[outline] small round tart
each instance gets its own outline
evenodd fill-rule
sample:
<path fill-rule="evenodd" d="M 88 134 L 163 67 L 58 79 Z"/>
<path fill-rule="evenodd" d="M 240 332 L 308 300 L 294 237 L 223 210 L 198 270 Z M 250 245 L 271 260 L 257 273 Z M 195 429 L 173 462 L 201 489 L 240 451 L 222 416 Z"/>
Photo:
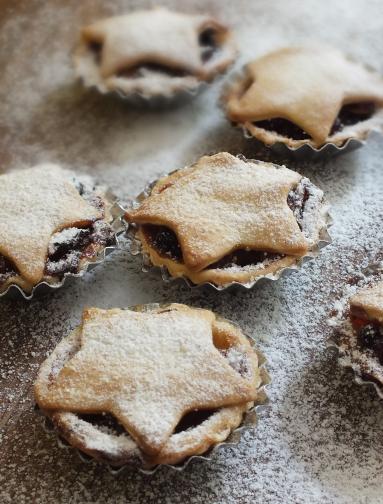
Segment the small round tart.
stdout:
<path fill-rule="evenodd" d="M 229 437 L 230 433 L 241 423 L 247 411 L 266 398 L 260 389 L 265 379 L 253 346 L 238 328 L 207 310 L 191 308 L 181 304 L 171 304 L 166 306 L 145 305 L 124 310 L 118 309 L 103 310 L 94 308 L 84 310 L 82 324 L 60 343 L 41 367 L 35 385 L 35 396 L 39 408 L 52 422 L 59 435 L 76 448 L 99 461 L 118 467 L 128 464 L 148 469 L 160 464 L 178 464 L 190 456 L 202 454 Z"/>
<path fill-rule="evenodd" d="M 30 294 L 37 285 L 43 282 L 52 286 L 59 286 L 66 275 L 75 275 L 85 271 L 89 263 L 96 262 L 106 247 L 116 244 L 115 232 L 111 225 L 112 220 L 111 209 L 112 203 L 103 187 L 95 185 L 91 177 L 77 174 L 53 164 L 43 164 L 25 170 L 12 172 L 0 175 L 0 197 L 2 204 L 0 215 L 0 294 L 5 292 L 13 285 L 18 286 L 25 294 Z"/>
<path fill-rule="evenodd" d="M 381 266 L 373 275 L 363 279 L 355 286 L 351 288 L 353 294 L 345 297 L 338 307 L 338 313 L 330 322 L 336 327 L 337 345 L 340 355 L 340 362 L 342 366 L 352 368 L 357 376 L 357 381 L 373 383 L 379 395 L 383 399 L 383 275 Z"/>
<path fill-rule="evenodd" d="M 181 91 L 195 91 L 201 82 L 209 82 L 218 74 L 224 72 L 233 61 L 236 53 L 230 30 L 209 16 L 203 15 L 190 15 L 170 11 L 164 8 L 156 8 L 151 10 L 139 11 L 124 15 L 101 20 L 82 29 L 81 37 L 74 54 L 74 62 L 77 75 L 82 78 L 85 86 L 96 86 L 100 92 L 117 91 L 126 96 L 134 94 L 138 94 L 147 98 L 158 96 L 170 97 Z"/>
<path fill-rule="evenodd" d="M 210 283 L 219 288 L 226 287 L 234 283 L 249 285 L 263 277 L 277 279 L 283 269 L 297 267 L 304 257 L 316 255 L 319 243 L 327 240 L 328 206 L 324 201 L 323 192 L 312 184 L 308 179 L 284 167 L 260 161 L 249 161 L 235 157 L 227 153 L 220 153 L 210 156 L 204 156 L 192 166 L 177 171 L 157 181 L 140 201 L 125 213 L 125 217 L 144 254 L 153 265 L 166 268 L 171 277 L 185 277 L 195 284 Z"/>
<path fill-rule="evenodd" d="M 229 86 L 222 97 L 227 116 L 233 123 L 242 127 L 249 134 L 268 146 L 281 143 L 294 150 L 306 144 L 316 150 L 320 149 L 327 144 L 333 144 L 340 148 L 351 139 L 365 140 L 372 130 L 383 130 L 383 78 L 375 72 L 349 59 L 337 50 L 326 47 L 298 47 L 277 50 L 247 64 L 244 69 L 244 73 Z"/>

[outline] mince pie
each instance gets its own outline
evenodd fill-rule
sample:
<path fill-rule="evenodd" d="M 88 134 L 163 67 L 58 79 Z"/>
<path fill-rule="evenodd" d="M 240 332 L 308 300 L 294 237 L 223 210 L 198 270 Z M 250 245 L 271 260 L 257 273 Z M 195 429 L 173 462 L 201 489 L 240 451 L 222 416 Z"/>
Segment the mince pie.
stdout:
<path fill-rule="evenodd" d="M 94 185 L 91 178 L 86 176 L 78 176 L 53 164 L 42 164 L 29 169 L 7 173 L 0 176 L 0 198 L 1 202 L 0 221 L 0 293 L 6 291 L 10 285 L 17 285 L 26 293 L 31 293 L 34 287 L 41 282 L 57 286 L 66 274 L 77 274 L 90 262 L 94 262 L 101 251 L 107 246 L 115 243 L 115 234 L 110 224 L 111 218 L 109 211 L 111 204 L 102 188 Z"/>
<path fill-rule="evenodd" d="M 282 49 L 268 54 L 248 64 L 245 68 L 245 74 L 236 81 L 225 93 L 223 98 L 228 118 L 234 123 L 241 126 L 251 135 L 265 144 L 270 145 L 280 142 L 291 148 L 296 148 L 305 144 L 317 149 L 328 143 L 341 147 L 351 138 L 364 140 L 372 130 L 383 128 L 383 79 L 378 74 L 351 60 L 335 49 L 301 47 Z"/>
<path fill-rule="evenodd" d="M 125 220 L 132 225 L 134 236 L 140 242 L 144 255 L 149 256 L 152 265 L 166 267 L 172 277 L 185 277 L 195 284 L 210 282 L 220 288 L 234 283 L 248 284 L 262 277 L 277 278 L 281 271 L 288 267 L 296 267 L 305 256 L 313 255 L 324 235 L 327 221 L 327 206 L 323 199 L 323 193 L 306 178 L 284 167 L 259 161 L 245 161 L 225 152 L 203 157 L 193 166 L 177 171 L 159 180 L 137 206 L 127 210 Z"/>
<path fill-rule="evenodd" d="M 228 322 L 218 318 L 210 311 L 172 303 L 165 307 L 149 305 L 126 310 L 89 308 L 84 311 L 81 325 L 58 345 L 50 357 L 42 364 L 35 385 L 35 398 L 40 409 L 53 423 L 59 434 L 73 446 L 98 460 L 114 466 L 132 464 L 147 468 L 160 464 L 176 464 L 190 456 L 203 453 L 226 438 L 241 422 L 245 414 L 261 396 L 262 375 L 256 352 L 241 331 Z"/>
<path fill-rule="evenodd" d="M 96 86 L 101 92 L 118 91 L 124 95 L 140 94 L 146 97 L 159 96 L 172 96 L 178 91 L 195 90 L 201 82 L 212 80 L 217 74 L 222 72 L 234 61 L 235 51 L 230 30 L 209 16 L 203 15 L 191 15 L 173 12 L 163 8 L 158 8 L 150 10 L 133 12 L 129 14 L 101 20 L 82 29 L 80 42 L 75 52 L 74 59 L 77 73 L 88 86 Z"/>
<path fill-rule="evenodd" d="M 340 324 L 338 324 L 340 359 L 341 364 L 347 367 L 352 367 L 360 380 L 374 383 L 379 395 L 383 398 L 383 281 L 380 274 L 379 280 L 370 280 L 349 299 L 345 308 L 340 314 Z"/>

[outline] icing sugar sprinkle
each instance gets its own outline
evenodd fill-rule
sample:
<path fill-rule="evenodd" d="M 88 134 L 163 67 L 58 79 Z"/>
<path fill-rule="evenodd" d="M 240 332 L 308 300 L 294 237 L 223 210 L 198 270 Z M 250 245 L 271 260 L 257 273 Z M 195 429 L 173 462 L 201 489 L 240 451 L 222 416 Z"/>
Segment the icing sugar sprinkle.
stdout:
<path fill-rule="evenodd" d="M 181 282 L 165 284 L 155 275 L 142 273 L 136 261 L 124 250 L 115 253 L 83 280 L 27 303 L 21 300 L 0 300 L 0 502 L 9 503 L 163 503 L 362 504 L 382 504 L 383 473 L 382 404 L 374 391 L 354 384 L 352 373 L 338 366 L 335 354 L 326 347 L 326 338 L 334 332 L 327 322 L 334 304 L 369 262 L 374 261 L 383 244 L 382 142 L 373 136 L 363 149 L 322 163 L 284 162 L 322 188 L 333 209 L 332 244 L 300 270 L 276 282 L 263 282 L 250 291 L 237 290 L 221 292 L 188 288 Z M 41 361 L 79 322 L 83 306 L 120 307 L 141 303 L 175 301 L 209 308 L 241 325 L 245 333 L 254 337 L 267 358 L 272 382 L 268 389 L 271 405 L 260 416 L 257 428 L 244 433 L 238 445 L 222 449 L 211 462 L 193 462 L 180 474 L 163 469 L 150 478 L 133 471 L 114 477 L 105 468 L 81 462 L 72 450 L 58 448 L 55 437 L 45 434 L 33 409 L 31 386 Z M 232 128 L 216 105 L 221 88 L 219 81 L 189 104 L 162 110 L 137 109 L 112 97 L 84 91 L 73 80 L 69 53 L 80 24 L 150 3 L 138 0 L 42 2 L 32 0 L 28 2 L 5 2 L 8 8 L 1 11 L 0 47 L 4 62 L 1 73 L 0 142 L 3 170 L 19 169 L 43 161 L 58 162 L 83 173 L 92 174 L 124 199 L 139 193 L 146 183 L 162 173 L 188 165 L 205 153 L 223 150 L 253 158 L 260 157 L 253 142 L 243 139 L 241 132 Z M 164 0 L 163 4 L 187 11 L 211 11 L 234 25 L 240 52 L 237 68 L 251 58 L 278 47 L 324 41 L 383 71 L 383 25 L 381 0 L 333 2 L 286 0 L 189 1 Z"/>

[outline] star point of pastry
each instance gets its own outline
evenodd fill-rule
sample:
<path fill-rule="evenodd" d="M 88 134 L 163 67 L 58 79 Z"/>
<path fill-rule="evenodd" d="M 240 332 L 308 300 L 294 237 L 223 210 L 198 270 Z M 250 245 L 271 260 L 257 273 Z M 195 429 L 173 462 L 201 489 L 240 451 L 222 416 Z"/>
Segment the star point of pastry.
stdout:
<path fill-rule="evenodd" d="M 113 414 L 140 446 L 149 454 L 156 454 L 169 438 L 183 414 L 194 409 L 206 409 L 245 403 L 255 400 L 257 392 L 251 380 L 245 379 L 232 368 L 213 343 L 212 327 L 215 317 L 211 312 L 184 307 L 180 305 L 172 305 L 173 309 L 155 313 L 143 313 L 117 309 L 111 310 L 89 309 L 85 311 L 81 331 L 81 347 L 66 363 L 52 383 L 35 385 L 35 393 L 38 404 L 45 410 L 61 410 L 75 412 L 109 412 Z"/>
<path fill-rule="evenodd" d="M 85 226 L 102 216 L 101 212 L 81 197 L 74 185 L 69 181 L 67 173 L 56 165 L 44 164 L 30 169 L 8 173 L 0 176 L 0 198 L 2 202 L 2 209 L 0 213 L 0 253 L 13 262 L 21 275 L 35 286 L 43 277 L 49 242 L 54 233 L 68 227 L 80 227 Z"/>
<path fill-rule="evenodd" d="M 348 59 L 337 50 L 323 47 L 315 48 L 298 47 L 279 50 L 268 54 L 248 64 L 246 68 L 250 83 L 247 89 L 238 87 L 227 95 L 227 111 L 230 118 L 241 123 L 268 120 L 278 118 L 287 119 L 309 134 L 317 145 L 323 144 L 329 135 L 335 120 L 342 106 L 351 103 L 374 101 L 383 106 L 383 79 L 363 66 Z"/>
<path fill-rule="evenodd" d="M 200 271 L 229 253 L 240 248 L 273 252 L 299 256 L 304 255 L 308 249 L 308 243 L 287 203 L 288 192 L 302 179 L 300 175 L 284 167 L 277 168 L 265 163 L 254 163 L 241 160 L 227 153 L 220 153 L 212 156 L 205 156 L 189 169 L 180 171 L 166 179 L 166 190 L 161 189 L 161 183 L 140 206 L 126 213 L 127 221 L 136 223 L 167 226 L 176 234 L 182 250 L 183 261 L 190 270 Z"/>

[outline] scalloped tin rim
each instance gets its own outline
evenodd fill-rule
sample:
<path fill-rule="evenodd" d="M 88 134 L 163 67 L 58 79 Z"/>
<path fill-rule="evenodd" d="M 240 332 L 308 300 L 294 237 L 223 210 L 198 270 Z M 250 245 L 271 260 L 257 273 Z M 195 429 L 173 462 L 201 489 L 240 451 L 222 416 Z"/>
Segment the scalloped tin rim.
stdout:
<path fill-rule="evenodd" d="M 273 144 L 267 145 L 260 141 L 248 132 L 247 128 L 239 123 L 238 127 L 242 129 L 245 138 L 257 141 L 264 146 L 270 149 L 285 149 L 286 152 L 296 154 L 301 154 L 305 150 L 312 154 L 319 155 L 331 154 L 332 150 L 334 155 L 349 152 L 358 149 L 364 145 L 371 134 L 378 131 L 378 129 L 371 129 L 363 140 L 354 136 L 349 138 L 340 146 L 332 142 L 328 142 L 318 148 L 308 143 L 306 143 L 296 147 L 291 147 L 281 141 L 277 141 Z"/>
<path fill-rule="evenodd" d="M 146 104 L 156 107 L 157 106 L 162 106 L 178 102 L 182 103 L 183 101 L 187 102 L 189 99 L 193 99 L 207 88 L 208 83 L 201 81 L 193 88 L 185 88 L 175 89 L 172 93 L 166 94 L 157 94 L 153 95 L 139 91 L 135 91 L 129 94 L 127 94 L 120 89 L 111 90 L 105 89 L 96 84 L 86 84 L 83 78 L 79 77 L 86 89 L 94 89 L 102 95 L 109 96 L 115 96 L 124 101 L 135 105 Z"/>

